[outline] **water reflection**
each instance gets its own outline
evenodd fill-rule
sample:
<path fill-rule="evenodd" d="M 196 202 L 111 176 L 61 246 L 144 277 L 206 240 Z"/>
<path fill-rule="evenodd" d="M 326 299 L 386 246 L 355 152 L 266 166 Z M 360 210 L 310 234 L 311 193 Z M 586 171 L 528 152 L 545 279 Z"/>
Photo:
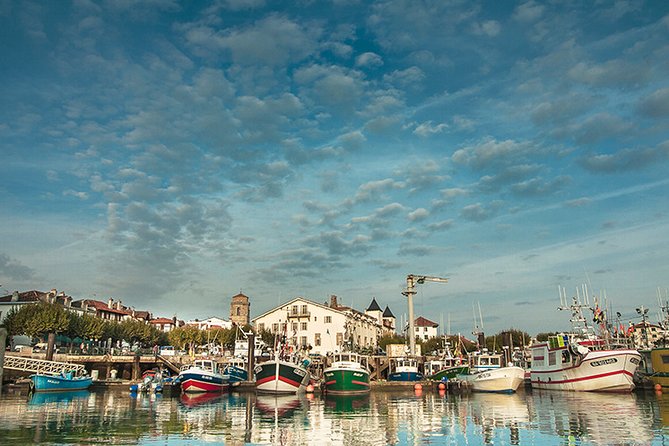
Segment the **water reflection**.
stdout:
<path fill-rule="evenodd" d="M 649 414 L 648 406 L 638 401 L 638 396 L 634 394 L 615 394 L 580 392 L 565 392 L 535 391 L 533 395 L 534 409 L 540 431 L 557 436 L 568 442 L 578 441 L 598 445 L 623 444 L 649 444 L 654 436 L 652 410 Z"/>
<path fill-rule="evenodd" d="M 256 444 L 372 445 L 439 444 L 517 444 L 528 445 L 561 444 L 603 445 L 618 444 L 662 444 L 669 429 L 669 394 L 599 394 L 539 391 L 509 395 L 487 394 L 452 395 L 429 391 L 423 393 L 374 391 L 367 395 L 343 396 L 282 396 L 235 393 L 170 396 L 143 394 L 80 392 L 62 394 L 0 395 L 0 439 L 7 444 L 45 443 L 50 444 L 147 444 L 151 443 L 174 444 L 213 442 L 229 445 Z"/>

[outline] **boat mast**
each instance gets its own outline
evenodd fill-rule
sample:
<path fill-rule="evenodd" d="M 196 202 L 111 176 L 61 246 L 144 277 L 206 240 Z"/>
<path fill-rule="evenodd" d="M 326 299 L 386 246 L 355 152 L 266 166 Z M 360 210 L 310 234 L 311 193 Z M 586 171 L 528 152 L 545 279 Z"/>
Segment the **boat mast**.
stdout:
<path fill-rule="evenodd" d="M 448 279 L 439 277 L 409 274 L 406 279 L 407 283 L 406 290 L 401 293 L 407 297 L 409 316 L 409 352 L 410 356 L 415 356 L 415 340 L 414 325 L 415 321 L 413 303 L 413 297 L 416 293 L 415 286 L 418 284 L 422 284 L 427 281 L 443 283 L 447 283 Z"/>

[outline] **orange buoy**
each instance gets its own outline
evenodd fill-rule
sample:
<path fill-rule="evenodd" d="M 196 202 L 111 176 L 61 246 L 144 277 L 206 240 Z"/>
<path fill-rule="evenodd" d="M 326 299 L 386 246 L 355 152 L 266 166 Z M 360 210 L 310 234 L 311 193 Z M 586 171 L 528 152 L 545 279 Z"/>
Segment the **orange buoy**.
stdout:
<path fill-rule="evenodd" d="M 307 385 L 306 390 L 307 393 L 313 393 L 314 391 L 314 386 L 312 384 L 308 384 L 310 385 Z"/>
<path fill-rule="evenodd" d="M 440 390 L 444 390 L 446 387 L 444 383 L 443 382 L 438 384 L 438 389 Z"/>
<path fill-rule="evenodd" d="M 658 383 L 659 384 L 655 384 L 654 388 L 656 391 L 660 391 L 661 393 L 662 389 L 662 385 Z"/>
<path fill-rule="evenodd" d="M 414 390 L 422 390 L 422 385 L 420 383 L 416 383 L 414 386 Z"/>

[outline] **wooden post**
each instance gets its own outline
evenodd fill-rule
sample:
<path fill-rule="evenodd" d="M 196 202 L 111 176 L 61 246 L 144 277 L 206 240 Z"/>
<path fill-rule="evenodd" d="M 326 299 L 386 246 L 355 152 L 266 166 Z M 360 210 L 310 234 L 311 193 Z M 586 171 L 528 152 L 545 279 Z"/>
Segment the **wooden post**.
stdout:
<path fill-rule="evenodd" d="M 55 345 L 56 334 L 52 332 L 48 334 L 48 343 L 47 347 L 46 360 L 51 361 L 53 360 Z"/>
<path fill-rule="evenodd" d="M 0 393 L 2 389 L 3 372 L 4 368 L 4 360 L 6 344 L 7 334 L 7 330 L 4 328 L 0 328 Z"/>
<path fill-rule="evenodd" d="M 132 380 L 139 380 L 141 376 L 140 359 L 139 351 L 134 357 L 132 369 Z"/>
<path fill-rule="evenodd" d="M 251 333 L 247 336 L 248 344 L 248 367 L 247 371 L 248 375 L 248 381 L 254 381 L 253 377 L 254 375 L 254 368 L 255 366 L 254 361 L 255 355 L 254 351 L 255 347 L 255 333 Z"/>

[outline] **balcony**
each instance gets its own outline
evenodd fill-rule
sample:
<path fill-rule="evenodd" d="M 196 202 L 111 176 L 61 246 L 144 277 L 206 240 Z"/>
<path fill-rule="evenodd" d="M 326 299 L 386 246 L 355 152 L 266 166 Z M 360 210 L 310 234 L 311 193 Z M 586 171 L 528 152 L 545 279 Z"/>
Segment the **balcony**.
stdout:
<path fill-rule="evenodd" d="M 309 311 L 300 311 L 296 312 L 288 312 L 287 317 L 289 318 L 287 319 L 296 318 L 302 318 L 302 317 L 306 318 L 310 318 L 311 314 Z"/>

